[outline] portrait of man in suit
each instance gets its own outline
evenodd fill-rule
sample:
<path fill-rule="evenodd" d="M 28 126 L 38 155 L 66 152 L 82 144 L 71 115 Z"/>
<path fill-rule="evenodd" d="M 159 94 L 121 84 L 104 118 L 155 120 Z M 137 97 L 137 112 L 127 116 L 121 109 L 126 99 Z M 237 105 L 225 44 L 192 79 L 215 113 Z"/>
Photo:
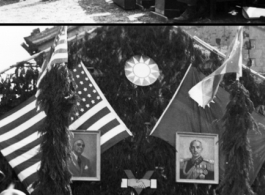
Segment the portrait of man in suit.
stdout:
<path fill-rule="evenodd" d="M 83 177 L 84 176 L 93 176 L 93 172 L 92 172 L 90 160 L 81 154 L 84 152 L 85 145 L 85 141 L 84 143 L 83 139 L 79 138 L 80 139 L 75 140 L 73 144 L 71 155 L 71 160 L 69 166 L 69 168 L 73 176 Z"/>
<path fill-rule="evenodd" d="M 100 160 L 101 155 L 100 138 L 100 133 L 99 131 L 95 131 L 89 130 L 91 131 L 83 130 L 71 130 L 70 137 L 71 149 L 70 158 L 68 164 L 69 171 L 71 172 L 72 176 L 71 180 L 90 181 L 99 181 L 100 179 Z"/>

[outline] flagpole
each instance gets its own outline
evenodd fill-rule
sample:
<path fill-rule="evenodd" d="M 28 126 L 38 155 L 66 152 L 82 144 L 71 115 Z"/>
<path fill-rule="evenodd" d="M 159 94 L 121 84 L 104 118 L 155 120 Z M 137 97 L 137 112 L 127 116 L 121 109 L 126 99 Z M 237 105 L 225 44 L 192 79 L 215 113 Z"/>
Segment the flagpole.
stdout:
<path fill-rule="evenodd" d="M 239 78 L 242 77 L 243 73 L 242 66 L 243 68 L 243 62 L 242 58 L 244 57 L 242 57 L 243 53 L 242 55 L 243 49 L 243 26 L 239 26 L 237 32 L 237 36 L 236 34 L 238 42 L 241 43 L 239 58 L 239 66 L 241 70 L 240 69 L 240 73 L 236 73 L 236 80 L 239 81 Z"/>
<path fill-rule="evenodd" d="M 2 74 L 7 71 L 15 67 L 24 62 L 26 62 L 36 58 L 40 55 L 45 52 L 48 52 L 50 49 L 50 47 L 40 52 L 29 57 L 24 60 L 22 60 L 6 68 L 0 72 L 0 74 Z M 93 32 L 96 28 L 94 28 L 88 31 L 84 31 L 79 34 L 73 36 L 67 39 L 68 42 L 73 40 L 74 39 L 78 36 L 81 36 L 85 34 L 85 33 L 89 33 Z"/>
<path fill-rule="evenodd" d="M 220 51 L 204 41 L 196 36 L 191 36 L 190 34 L 183 30 L 183 32 L 187 34 L 190 38 L 194 40 L 206 49 L 207 49 L 212 52 L 223 58 L 227 57 L 226 56 L 225 54 Z M 251 71 L 252 75 L 253 73 L 254 75 L 259 77 L 263 80 L 265 80 L 265 77 L 260 74 L 252 69 L 248 68 L 247 66 L 243 64 L 242 63 L 243 68 L 247 68 Z M 178 26 L 175 26 L 173 27 L 178 28 Z"/>
<path fill-rule="evenodd" d="M 192 36 L 194 37 L 190 37 L 192 38 L 198 43 L 210 51 L 215 53 L 221 57 L 224 58 L 226 57 L 226 55 L 212 46 L 202 40 L 196 36 Z M 251 73 L 255 75 L 256 76 L 260 77 L 261 79 L 265 80 L 265 77 L 260 74 L 252 69 L 248 68 L 246 65 L 242 64 L 243 68 L 247 68 L 250 69 Z"/>
<path fill-rule="evenodd" d="M 150 133 L 150 135 L 151 135 L 158 125 L 159 123 L 160 125 L 160 122 L 167 110 L 175 98 L 178 93 L 178 90 L 179 92 L 181 85 L 182 87 L 182 84 L 186 77 L 189 71 L 192 66 L 192 63 L 191 63 L 186 72 L 179 85 L 176 91 L 168 104 L 166 108 L 160 117 L 159 120 L 158 120 Z"/>
<path fill-rule="evenodd" d="M 196 36 L 190 37 L 193 39 L 198 43 L 204 47 L 205 48 L 218 55 L 222 57 L 223 58 L 227 57 L 226 56 L 226 55 L 215 48 L 209 44 L 205 42 Z"/>

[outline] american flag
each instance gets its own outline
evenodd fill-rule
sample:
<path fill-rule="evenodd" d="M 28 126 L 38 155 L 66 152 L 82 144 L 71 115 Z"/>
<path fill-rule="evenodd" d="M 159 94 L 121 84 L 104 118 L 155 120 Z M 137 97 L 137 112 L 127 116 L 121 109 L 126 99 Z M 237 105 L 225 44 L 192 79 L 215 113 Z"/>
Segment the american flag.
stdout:
<path fill-rule="evenodd" d="M 101 141 L 100 139 L 101 147 L 101 151 L 103 152 L 121 140 L 128 136 L 132 136 L 132 134 L 123 122 L 118 116 L 105 97 L 89 72 L 81 62 L 78 66 L 73 69 L 73 75 L 75 80 L 77 84 L 77 92 L 79 96 L 81 101 L 77 103 L 78 111 L 71 117 L 72 123 L 69 127 L 70 130 L 76 130 L 77 128 L 83 130 L 93 130 L 91 131 L 99 130 L 101 134 Z M 74 118 L 79 117 L 76 119 Z"/>
<path fill-rule="evenodd" d="M 67 40 L 67 26 L 61 26 L 59 32 L 55 38 L 52 46 L 51 47 L 47 56 L 43 63 L 40 75 L 39 76 L 37 83 L 37 86 L 38 88 L 43 78 L 47 72 L 51 70 L 52 65 L 57 64 L 62 64 L 66 62 L 68 62 Z M 36 96 L 37 98 L 40 92 L 40 89 L 39 88 L 36 94 Z"/>
<path fill-rule="evenodd" d="M 3 155 L 17 174 L 19 178 L 25 185 L 28 189 L 29 192 L 32 192 L 31 185 L 37 178 L 37 171 L 40 165 L 40 155 L 39 151 L 41 138 L 37 131 L 46 116 L 43 111 L 37 110 L 36 105 L 36 99 L 34 96 L 29 99 L 0 119 L 0 149 Z M 118 116 L 108 102 L 90 74 L 81 62 L 80 64 L 73 69 L 73 75 L 77 84 L 77 92 L 81 100 L 77 105 L 78 111 L 72 115 L 72 121 L 69 127 L 70 130 L 74 130 L 78 129 L 85 130 L 100 130 L 101 134 L 101 151 L 103 152 L 121 140 L 131 135 L 132 134 Z"/>

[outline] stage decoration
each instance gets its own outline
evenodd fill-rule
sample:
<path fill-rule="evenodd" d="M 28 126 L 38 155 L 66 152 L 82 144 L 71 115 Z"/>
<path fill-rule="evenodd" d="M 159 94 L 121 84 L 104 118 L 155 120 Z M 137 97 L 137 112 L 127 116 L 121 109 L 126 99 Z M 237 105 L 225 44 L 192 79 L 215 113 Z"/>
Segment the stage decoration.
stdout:
<path fill-rule="evenodd" d="M 147 86 L 152 84 L 158 79 L 159 75 L 160 75 L 158 66 L 151 58 L 143 56 L 133 56 L 133 57 L 129 59 L 126 63 L 125 68 L 125 74 L 128 80 L 135 84 L 135 85 L 142 86 Z"/>
<path fill-rule="evenodd" d="M 219 56 L 212 52 L 210 56 L 206 56 L 202 50 L 196 46 L 192 39 L 179 27 L 167 26 L 104 26 L 98 28 L 92 33 L 88 33 L 82 38 L 73 40 L 69 45 L 69 56 L 68 65 L 70 69 L 79 64 L 81 58 L 85 65 L 108 100 L 110 104 L 134 135 L 125 139 L 101 154 L 101 180 L 96 182 L 84 181 L 72 181 L 71 186 L 73 195 L 99 194 L 110 195 L 117 194 L 126 195 L 132 193 L 132 188 L 121 188 L 121 179 L 126 177 L 124 170 L 132 170 L 136 178 L 142 178 L 147 170 L 154 170 L 153 178 L 157 180 L 157 189 L 146 188 L 140 195 L 161 194 L 180 194 L 184 195 L 205 194 L 221 194 L 216 189 L 217 185 L 198 185 L 175 182 L 175 154 L 175 148 L 162 139 L 147 136 L 167 106 L 184 76 L 188 66 L 192 63 L 194 68 L 208 75 L 223 63 Z M 27 69 L 23 62 L 17 69 L 18 74 L 11 75 L 9 79 L 0 79 L 0 94 L 3 94 L 0 103 L 0 115 L 3 116 L 30 98 L 36 91 L 36 78 L 38 71 Z M 151 58 L 159 65 L 160 77 L 154 84 L 147 87 L 137 87 L 125 79 L 124 65 L 132 56 L 144 54 Z M 258 83 L 250 72 L 244 69 L 242 80 L 249 93 L 256 109 L 259 105 L 265 105 L 265 86 L 263 81 Z M 19 180 L 16 173 L 5 156 L 0 153 L 0 168 L 6 176 L 0 185 L 0 191 L 5 190 L 11 182 L 16 182 L 16 188 L 22 191 L 28 195 L 26 188 Z M 264 164 L 251 188 L 259 195 L 263 195 L 265 190 L 265 182 L 264 178 L 265 166 Z M 228 87 L 236 76 L 232 74 L 224 78 L 224 85 Z M 264 141 L 257 143 L 257 147 L 264 146 Z M 147 129 L 145 122 L 151 123 Z"/>
<path fill-rule="evenodd" d="M 210 106 L 210 103 L 214 101 L 214 97 L 215 97 L 218 90 L 219 84 L 220 84 L 222 80 L 224 75 L 228 73 L 235 73 L 237 74 L 237 78 L 242 77 L 242 56 L 243 34 L 243 28 L 241 27 L 240 26 L 232 44 L 230 44 L 228 54 L 226 59 L 222 65 L 216 70 L 208 76 L 194 86 L 192 88 L 189 92 L 189 96 L 201 106 L 202 106 L 204 109 L 206 105 Z"/>
<path fill-rule="evenodd" d="M 125 170 L 126 176 L 127 174 L 128 179 L 123 178 L 122 180 L 121 187 L 123 188 L 127 188 L 128 186 L 134 188 L 138 195 L 140 195 L 143 189 L 147 188 L 148 187 L 153 188 L 151 189 L 156 189 L 157 187 L 157 183 L 156 179 L 150 179 L 152 176 L 154 171 L 147 171 L 143 177 L 142 179 L 136 179 L 134 175 L 131 170 Z"/>
<path fill-rule="evenodd" d="M 71 159 L 69 164 L 69 168 L 72 174 L 72 176 L 71 180 L 74 181 L 100 181 L 100 169 L 101 165 L 100 160 L 101 154 L 100 156 L 101 151 L 100 142 L 100 131 L 82 130 L 77 129 L 72 131 L 73 137 L 71 137 L 71 146 L 72 150 L 71 155 Z"/>
<path fill-rule="evenodd" d="M 239 81 L 235 81 L 231 86 L 230 93 L 230 101 L 226 108 L 226 112 L 223 118 L 224 124 L 225 129 L 221 141 L 221 148 L 225 155 L 227 164 L 225 169 L 225 173 L 224 178 L 221 183 L 219 187 L 221 190 L 221 195 L 232 194 L 237 195 L 246 194 L 253 195 L 255 194 L 251 188 L 249 173 L 253 167 L 253 161 L 251 148 L 250 141 L 248 137 L 249 131 L 256 131 L 255 133 L 260 136 L 262 135 L 259 131 L 258 125 L 255 120 L 251 114 L 254 110 L 254 106 L 253 103 L 249 97 L 249 92 L 245 88 Z"/>
<path fill-rule="evenodd" d="M 41 156 L 41 160 L 40 167 L 38 171 L 38 179 L 32 186 L 33 191 L 31 195 L 49 195 L 53 194 L 60 195 L 70 195 L 72 194 L 70 186 L 71 173 L 68 166 L 70 158 L 70 133 L 68 129 L 70 122 L 70 116 L 74 109 L 78 98 L 75 91 L 76 85 L 71 72 L 68 68 L 67 64 L 68 60 L 67 39 L 67 27 L 61 27 L 59 32 L 55 39 L 53 44 L 42 67 L 42 71 L 38 80 L 37 85 L 38 89 L 36 95 L 37 106 L 46 114 L 46 116 L 41 127 L 37 129 L 41 136 L 40 150 Z M 27 191 L 31 191 L 29 187 Z"/>
<path fill-rule="evenodd" d="M 176 132 L 176 182 L 184 183 L 191 183 L 218 184 L 219 180 L 219 155 L 218 134 L 208 133 L 202 133 L 180 132 Z"/>

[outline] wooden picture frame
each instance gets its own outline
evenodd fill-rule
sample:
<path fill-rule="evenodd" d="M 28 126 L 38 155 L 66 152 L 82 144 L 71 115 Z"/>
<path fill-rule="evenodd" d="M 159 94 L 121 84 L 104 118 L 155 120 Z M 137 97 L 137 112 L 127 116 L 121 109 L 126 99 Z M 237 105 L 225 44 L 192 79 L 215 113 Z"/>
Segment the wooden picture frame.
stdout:
<path fill-rule="evenodd" d="M 217 184 L 219 183 L 219 149 L 218 134 L 198 133 L 185 133 L 179 132 L 181 133 L 176 133 L 176 182 L 191 183 Z"/>
<path fill-rule="evenodd" d="M 72 136 L 70 137 L 71 149 L 71 159 L 69 163 L 69 169 L 72 174 L 72 176 L 71 180 L 92 181 L 99 181 L 100 179 L 100 164 L 101 158 L 100 153 L 101 155 L 100 142 L 100 132 L 98 131 L 76 130 L 72 130 L 74 131 L 70 131 Z"/>

